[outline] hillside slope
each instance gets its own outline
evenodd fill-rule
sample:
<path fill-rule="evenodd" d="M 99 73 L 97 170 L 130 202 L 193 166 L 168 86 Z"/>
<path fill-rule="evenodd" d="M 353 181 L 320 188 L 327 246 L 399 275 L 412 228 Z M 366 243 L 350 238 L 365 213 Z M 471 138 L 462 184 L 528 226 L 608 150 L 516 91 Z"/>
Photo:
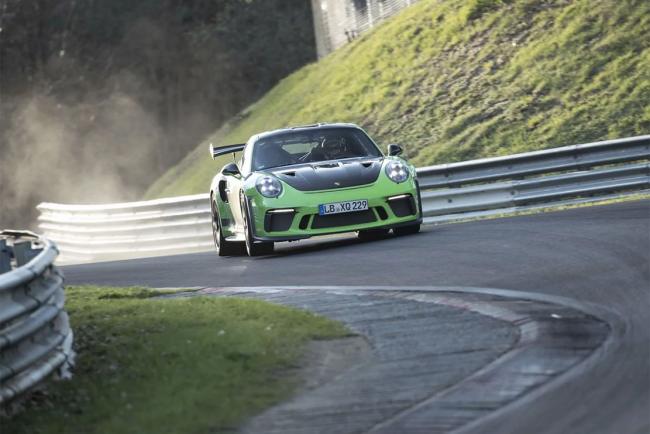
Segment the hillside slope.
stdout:
<path fill-rule="evenodd" d="M 650 130 L 650 1 L 594 1 L 422 0 L 359 39 L 318 62 L 305 67 L 285 79 L 255 104 L 218 131 L 154 184 L 146 196 L 153 197 L 205 192 L 218 165 L 209 159 L 207 143 L 224 144 L 244 141 L 254 133 L 283 126 L 328 121 L 354 122 L 364 127 L 380 143 L 396 142 L 404 145 L 411 160 L 418 165 L 457 161 L 645 133 Z"/>

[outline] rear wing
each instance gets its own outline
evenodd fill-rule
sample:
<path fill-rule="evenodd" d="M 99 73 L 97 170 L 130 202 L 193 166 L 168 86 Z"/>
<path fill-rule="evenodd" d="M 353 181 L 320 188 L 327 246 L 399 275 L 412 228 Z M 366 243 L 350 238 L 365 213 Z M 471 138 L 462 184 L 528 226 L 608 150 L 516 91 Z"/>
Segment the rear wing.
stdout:
<path fill-rule="evenodd" d="M 237 144 L 220 147 L 214 147 L 211 143 L 209 147 L 211 158 L 215 159 L 218 157 L 226 154 L 240 152 L 244 150 L 245 144 Z"/>

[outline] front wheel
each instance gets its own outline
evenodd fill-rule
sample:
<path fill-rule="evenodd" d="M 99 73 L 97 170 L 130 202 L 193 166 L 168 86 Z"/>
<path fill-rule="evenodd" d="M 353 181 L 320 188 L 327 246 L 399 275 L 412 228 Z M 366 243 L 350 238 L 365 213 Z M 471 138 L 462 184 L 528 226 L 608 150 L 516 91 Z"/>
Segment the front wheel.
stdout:
<path fill-rule="evenodd" d="M 418 233 L 420 231 L 421 223 L 411 225 L 398 227 L 393 229 L 394 234 L 397 236 L 410 235 Z"/>
<path fill-rule="evenodd" d="M 212 229 L 215 248 L 219 256 L 232 256 L 240 254 L 241 250 L 240 243 L 237 242 L 227 241 L 223 235 L 221 221 L 218 212 L 217 206 L 214 200 L 211 201 L 212 221 Z"/>
<path fill-rule="evenodd" d="M 243 201 L 242 204 L 242 212 L 244 229 L 246 249 L 249 256 L 259 256 L 272 254 L 274 250 L 274 242 L 257 242 L 253 239 L 252 230 L 250 222 L 250 217 L 248 212 L 248 208 Z"/>

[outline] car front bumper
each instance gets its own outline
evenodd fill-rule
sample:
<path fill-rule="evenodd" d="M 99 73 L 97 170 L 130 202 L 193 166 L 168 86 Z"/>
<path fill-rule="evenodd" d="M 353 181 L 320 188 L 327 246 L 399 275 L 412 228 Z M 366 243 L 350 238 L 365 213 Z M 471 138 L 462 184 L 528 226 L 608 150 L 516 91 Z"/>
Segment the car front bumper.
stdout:
<path fill-rule="evenodd" d="M 249 215 L 253 216 L 252 229 L 254 239 L 261 241 L 290 241 L 309 238 L 315 236 L 371 229 L 390 228 L 420 223 L 422 219 L 417 181 L 412 178 L 401 184 L 396 184 L 389 180 L 380 178 L 377 182 L 369 185 L 350 188 L 315 192 L 304 192 L 285 187 L 282 195 L 277 198 L 265 198 L 256 194 L 248 197 Z M 319 215 L 319 204 L 368 199 L 368 210 L 322 216 Z"/>

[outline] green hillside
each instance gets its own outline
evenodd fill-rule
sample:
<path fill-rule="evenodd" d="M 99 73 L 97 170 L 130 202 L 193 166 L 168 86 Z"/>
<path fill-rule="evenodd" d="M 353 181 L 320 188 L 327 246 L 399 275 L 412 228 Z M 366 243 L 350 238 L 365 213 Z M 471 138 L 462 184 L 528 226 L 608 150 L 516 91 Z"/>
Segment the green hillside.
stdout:
<path fill-rule="evenodd" d="M 208 157 L 207 143 L 226 144 L 244 141 L 254 133 L 284 126 L 325 121 L 357 122 L 384 146 L 388 141 L 403 144 L 410 159 L 418 165 L 457 161 L 645 133 L 650 133 L 650 4 L 647 0 L 629 1 L 594 1 L 422 0 L 351 44 L 289 76 L 251 107 L 218 131 L 151 187 L 146 196 L 154 197 L 205 192 L 218 165 Z"/>

